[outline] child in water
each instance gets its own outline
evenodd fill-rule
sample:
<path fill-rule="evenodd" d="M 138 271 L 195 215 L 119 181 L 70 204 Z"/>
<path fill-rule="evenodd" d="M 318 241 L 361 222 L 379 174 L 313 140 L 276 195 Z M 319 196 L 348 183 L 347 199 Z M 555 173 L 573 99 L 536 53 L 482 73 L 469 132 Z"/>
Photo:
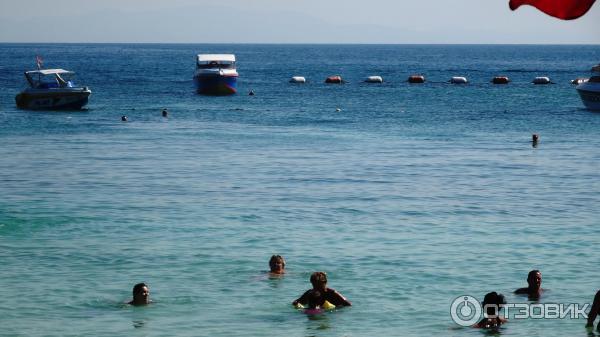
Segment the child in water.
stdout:
<path fill-rule="evenodd" d="M 295 307 L 302 306 L 307 306 L 311 309 L 327 309 L 328 306 L 332 305 L 336 307 L 347 306 L 353 305 L 343 296 L 335 290 L 327 287 L 327 276 L 325 272 L 316 272 L 311 275 L 310 280 L 313 288 L 305 292 L 302 296 L 292 302 Z"/>

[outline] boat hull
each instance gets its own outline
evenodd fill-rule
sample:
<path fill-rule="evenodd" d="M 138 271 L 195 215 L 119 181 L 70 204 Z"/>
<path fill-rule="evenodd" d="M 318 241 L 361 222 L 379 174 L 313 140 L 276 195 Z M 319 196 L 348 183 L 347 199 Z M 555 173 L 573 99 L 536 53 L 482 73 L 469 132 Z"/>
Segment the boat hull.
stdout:
<path fill-rule="evenodd" d="M 231 75 L 211 75 L 213 74 L 205 75 L 202 74 L 194 76 L 194 82 L 196 87 L 196 91 L 200 94 L 207 95 L 231 95 L 237 93 L 237 76 Z"/>
<path fill-rule="evenodd" d="M 583 103 L 586 107 L 587 109 L 591 110 L 600 111 L 600 92 L 581 90 L 578 89 L 578 92 L 581 98 Z"/>
<path fill-rule="evenodd" d="M 587 109 L 591 110 L 600 111 L 600 83 L 594 83 L 586 82 L 577 86 L 576 88 L 580 96 L 583 103 Z"/>
<path fill-rule="evenodd" d="M 31 90 L 26 90 L 16 95 L 15 99 L 17 107 L 21 109 L 36 110 L 77 110 L 83 108 L 88 102 L 91 91 L 86 88 L 73 88 L 66 90 L 39 90 L 35 89 Z"/>

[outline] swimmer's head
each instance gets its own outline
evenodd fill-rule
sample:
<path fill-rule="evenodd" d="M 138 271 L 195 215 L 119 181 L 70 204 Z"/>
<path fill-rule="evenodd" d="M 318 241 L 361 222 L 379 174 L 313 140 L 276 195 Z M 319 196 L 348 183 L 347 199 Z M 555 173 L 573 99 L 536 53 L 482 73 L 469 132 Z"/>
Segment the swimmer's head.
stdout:
<path fill-rule="evenodd" d="M 540 271 L 538 270 L 533 270 L 528 273 L 527 283 L 528 281 L 529 288 L 534 289 L 538 289 L 541 287 L 542 281 L 542 276 Z"/>
<path fill-rule="evenodd" d="M 133 299 L 130 303 L 133 305 L 142 305 L 147 304 L 150 302 L 149 291 L 149 287 L 144 283 L 139 283 L 134 286 L 132 291 Z"/>
<path fill-rule="evenodd" d="M 274 255 L 270 258 L 269 262 L 270 272 L 273 273 L 278 274 L 282 274 L 286 271 L 284 271 L 285 267 L 285 262 L 284 258 L 280 255 Z"/>
<path fill-rule="evenodd" d="M 311 284 L 312 284 L 314 289 L 324 289 L 326 288 L 327 280 L 327 276 L 325 272 L 315 272 L 311 275 L 310 280 Z"/>
<path fill-rule="evenodd" d="M 503 295 L 496 292 L 491 292 L 486 294 L 482 303 L 482 307 L 483 307 L 488 318 L 497 317 L 499 313 L 501 307 L 506 303 L 505 299 Z"/>

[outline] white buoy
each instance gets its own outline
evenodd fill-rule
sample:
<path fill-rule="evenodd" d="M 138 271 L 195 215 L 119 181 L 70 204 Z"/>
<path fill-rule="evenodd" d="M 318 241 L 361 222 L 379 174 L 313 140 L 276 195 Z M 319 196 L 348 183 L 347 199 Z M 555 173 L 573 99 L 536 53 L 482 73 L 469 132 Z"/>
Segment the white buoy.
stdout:
<path fill-rule="evenodd" d="M 380 76 L 368 76 L 365 80 L 365 82 L 370 83 L 383 83 L 383 78 Z"/>
<path fill-rule="evenodd" d="M 299 76 L 293 76 L 290 80 L 289 82 L 292 83 L 305 83 L 306 81 L 305 77 Z"/>
<path fill-rule="evenodd" d="M 531 82 L 534 84 L 550 84 L 551 82 L 549 77 L 535 77 L 533 81 Z"/>
<path fill-rule="evenodd" d="M 467 84 L 468 82 L 467 78 L 465 77 L 459 76 L 455 76 L 451 78 L 450 83 L 455 84 Z"/>

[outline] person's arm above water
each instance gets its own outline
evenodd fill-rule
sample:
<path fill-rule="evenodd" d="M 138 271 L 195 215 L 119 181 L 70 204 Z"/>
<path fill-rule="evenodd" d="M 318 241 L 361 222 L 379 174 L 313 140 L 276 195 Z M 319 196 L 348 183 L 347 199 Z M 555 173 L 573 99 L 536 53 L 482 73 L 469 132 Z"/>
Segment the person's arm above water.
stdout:
<path fill-rule="evenodd" d="M 334 289 L 328 288 L 326 294 L 326 300 L 332 304 L 336 306 L 352 306 L 351 302 L 347 300 L 347 299 Z"/>
<path fill-rule="evenodd" d="M 595 296 L 592 306 L 592 307 L 588 315 L 588 321 L 586 326 L 589 327 L 593 327 L 594 320 L 595 320 L 597 316 L 600 309 L 600 291 L 598 291 Z"/>
<path fill-rule="evenodd" d="M 292 305 L 296 306 L 299 304 L 303 305 L 307 305 L 308 303 L 308 297 L 311 290 L 307 290 L 302 296 L 292 302 Z"/>

